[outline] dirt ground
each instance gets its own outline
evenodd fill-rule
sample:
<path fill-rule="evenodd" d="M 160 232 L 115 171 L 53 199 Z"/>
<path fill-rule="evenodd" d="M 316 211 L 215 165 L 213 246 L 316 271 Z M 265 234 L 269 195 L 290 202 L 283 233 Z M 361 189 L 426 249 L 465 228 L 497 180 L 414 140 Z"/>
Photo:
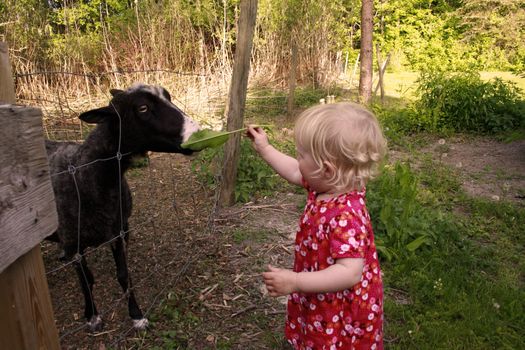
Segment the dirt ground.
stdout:
<path fill-rule="evenodd" d="M 282 329 L 285 312 L 285 300 L 267 297 L 260 274 L 267 264 L 290 267 L 293 259 L 293 239 L 303 197 L 299 194 L 287 193 L 219 211 L 215 206 L 214 192 L 198 182 L 190 168 L 190 159 L 179 155 L 152 154 L 150 167 L 129 171 L 128 176 L 134 199 L 134 211 L 130 225 L 132 230 L 129 251 L 129 265 L 138 301 L 151 323 L 149 331 L 138 333 L 132 330 L 125 301 L 115 277 L 116 273 L 109 248 L 101 247 L 90 252 L 87 258 L 96 280 L 94 291 L 97 306 L 105 322 L 104 331 L 94 334 L 88 333 L 83 318 L 83 300 L 73 266 L 58 261 L 58 250 L 53 244 L 43 243 L 43 252 L 57 325 L 63 349 L 149 349 L 156 346 L 165 349 L 285 349 L 282 339 Z M 421 150 L 457 170 L 465 189 L 470 195 L 487 197 L 492 200 L 509 200 L 523 206 L 525 190 L 525 141 L 504 144 L 485 138 L 456 139 L 435 140 Z M 395 152 L 394 160 L 406 156 Z"/>

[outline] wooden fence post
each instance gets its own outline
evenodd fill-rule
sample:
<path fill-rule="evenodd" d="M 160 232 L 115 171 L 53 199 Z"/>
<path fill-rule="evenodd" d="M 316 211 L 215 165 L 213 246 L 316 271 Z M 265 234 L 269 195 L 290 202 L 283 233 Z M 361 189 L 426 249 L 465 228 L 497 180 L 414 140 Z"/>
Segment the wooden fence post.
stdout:
<path fill-rule="evenodd" d="M 57 229 L 58 222 L 44 141 L 42 123 L 42 115 L 39 109 L 13 105 L 14 95 L 6 44 L 0 43 L 0 131 L 0 210 L 0 349 L 30 350 L 35 349 L 56 350 L 60 349 L 58 334 L 56 327 L 40 249 L 40 242 Z"/>
<path fill-rule="evenodd" d="M 240 15 L 237 36 L 237 42 L 231 83 L 228 101 L 227 118 L 227 130 L 233 130 L 242 128 L 244 120 L 244 112 L 246 97 L 254 30 L 257 12 L 257 0 L 241 0 L 240 5 Z M 240 133 L 235 133 L 230 136 L 224 147 L 224 158 L 222 170 L 222 181 L 220 189 L 220 202 L 222 205 L 229 206 L 235 202 L 234 193 L 238 164 L 240 156 Z"/>

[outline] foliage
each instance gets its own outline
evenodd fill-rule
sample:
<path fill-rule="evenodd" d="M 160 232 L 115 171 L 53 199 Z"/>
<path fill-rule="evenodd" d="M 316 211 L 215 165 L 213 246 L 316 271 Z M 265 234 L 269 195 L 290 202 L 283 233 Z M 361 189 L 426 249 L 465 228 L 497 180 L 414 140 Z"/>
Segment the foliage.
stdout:
<path fill-rule="evenodd" d="M 63 2 L 52 0 L 46 2 L 31 0 L 7 0 L 0 3 L 0 32 L 16 54 L 14 58 L 15 73 L 25 73 L 37 70 L 100 72 L 111 70 L 178 69 L 211 72 L 224 72 L 224 68 L 231 65 L 236 41 L 236 23 L 239 13 L 239 0 L 220 2 L 210 0 L 145 1 L 107 0 Z M 391 56 L 389 68 L 416 70 L 431 66 L 461 71 L 467 68 L 510 70 L 523 74 L 525 53 L 524 34 L 525 9 L 519 0 L 501 0 L 486 2 L 479 0 L 396 0 L 382 1 L 376 0 L 375 41 L 380 44 L 384 58 L 389 52 Z M 360 43 L 360 0 L 320 0 L 316 1 L 262 0 L 258 6 L 258 18 L 254 41 L 252 73 L 263 80 L 281 83 L 288 77 L 292 42 L 299 43 L 297 80 L 317 87 L 331 84 L 344 65 L 347 56 L 351 62 L 357 57 Z"/>
<path fill-rule="evenodd" d="M 431 66 L 456 71 L 468 68 L 485 70 L 492 69 L 500 70 L 513 69 L 523 65 L 519 54 L 523 47 L 523 23 L 525 19 L 523 6 L 517 1 L 488 1 L 481 0 L 455 1 L 393 0 L 391 1 L 380 1 L 376 6 L 378 13 L 376 35 L 383 52 L 390 52 L 392 56 L 390 67 L 396 69 L 406 69 L 417 70 Z M 473 2 L 491 4 L 486 7 L 495 7 L 499 10 L 482 12 L 477 6 L 470 6 Z M 510 8 L 516 9 L 510 17 L 506 16 Z M 507 23 L 515 30 L 507 29 Z"/>
<path fill-rule="evenodd" d="M 416 104 L 416 108 L 421 114 L 421 119 L 425 129 L 432 131 L 446 130 L 481 133 L 495 133 L 513 129 L 524 124 L 525 108 L 522 92 L 514 83 L 496 79 L 486 82 L 482 81 L 478 73 L 469 72 L 456 74 L 441 72 L 423 72 L 419 79 L 417 92 L 420 97 Z"/>
<path fill-rule="evenodd" d="M 442 239 L 442 230 L 452 230 L 452 224 L 444 219 L 441 214 L 430 211 L 423 206 L 419 191 L 419 181 L 407 165 L 399 162 L 392 166 L 385 166 L 380 176 L 368 185 L 367 198 L 367 203 L 372 219 L 379 252 L 388 260 L 397 260 L 410 255 L 420 248 L 430 248 Z"/>
<path fill-rule="evenodd" d="M 525 42 L 525 4 L 521 1 L 495 0 L 490 1 L 482 0 L 464 0 L 462 6 L 457 9 L 457 14 L 460 19 L 463 36 L 470 43 L 482 42 L 484 41 L 489 43 L 489 48 L 498 49 L 502 51 L 503 55 L 507 57 L 508 62 L 515 66 L 521 66 L 523 69 L 523 46 L 518 44 Z"/>

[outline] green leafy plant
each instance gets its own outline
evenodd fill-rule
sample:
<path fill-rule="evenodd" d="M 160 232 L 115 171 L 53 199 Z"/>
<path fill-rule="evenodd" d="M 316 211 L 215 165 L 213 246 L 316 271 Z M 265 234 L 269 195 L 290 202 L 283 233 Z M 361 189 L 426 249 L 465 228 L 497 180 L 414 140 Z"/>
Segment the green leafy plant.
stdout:
<path fill-rule="evenodd" d="M 440 239 L 439 230 L 443 229 L 448 224 L 438 212 L 434 212 L 424 207 L 419 198 L 419 180 L 412 172 L 408 165 L 398 162 L 392 166 L 385 166 L 381 175 L 370 183 L 368 187 L 368 206 L 373 222 L 376 235 L 376 243 L 378 251 L 388 260 L 396 260 L 426 246 L 430 247 Z"/>
<path fill-rule="evenodd" d="M 423 128 L 429 131 L 444 131 L 448 130 L 464 132 L 485 133 L 496 133 L 513 129 L 524 124 L 525 112 L 525 103 L 522 92 L 514 83 L 496 79 L 487 82 L 482 80 L 478 72 L 469 72 L 456 74 L 445 72 L 423 72 L 418 80 L 417 93 L 420 99 L 415 103 L 416 110 L 420 110 L 420 118 Z"/>

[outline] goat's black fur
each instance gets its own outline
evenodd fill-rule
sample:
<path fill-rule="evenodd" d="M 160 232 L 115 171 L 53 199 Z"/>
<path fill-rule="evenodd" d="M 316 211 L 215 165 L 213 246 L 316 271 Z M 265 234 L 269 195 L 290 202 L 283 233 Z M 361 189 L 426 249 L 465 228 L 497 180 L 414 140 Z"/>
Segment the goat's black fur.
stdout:
<path fill-rule="evenodd" d="M 82 255 L 86 248 L 98 246 L 111 240 L 111 247 L 117 268 L 117 278 L 128 298 L 129 313 L 137 328 L 144 328 L 147 323 L 135 299 L 127 269 L 126 248 L 128 237 L 128 222 L 132 209 L 132 197 L 124 174 L 130 166 L 132 157 L 147 151 L 172 152 L 187 154 L 191 153 L 180 146 L 199 126 L 172 103 L 168 93 L 164 88 L 142 85 L 137 85 L 125 91 L 111 90 L 113 97 L 108 106 L 82 113 L 79 118 L 84 121 L 98 124 L 83 143 L 46 141 L 59 220 L 59 228 L 49 239 L 59 242 L 66 260 L 77 259 L 75 263 L 85 300 L 85 315 L 91 330 L 99 330 L 102 326 L 92 295 L 94 279 L 86 264 L 86 260 Z"/>

